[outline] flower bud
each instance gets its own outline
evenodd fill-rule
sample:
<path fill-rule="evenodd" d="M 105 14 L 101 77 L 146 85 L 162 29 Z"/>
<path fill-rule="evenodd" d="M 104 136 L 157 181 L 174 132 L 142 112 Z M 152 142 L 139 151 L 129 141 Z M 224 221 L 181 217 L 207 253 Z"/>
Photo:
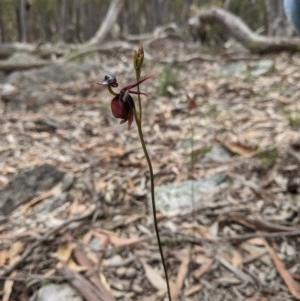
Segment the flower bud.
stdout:
<path fill-rule="evenodd" d="M 134 68 L 139 75 L 140 75 L 144 59 L 144 53 L 143 46 L 138 46 L 140 47 L 136 50 L 134 50 L 133 57 L 133 62 Z"/>

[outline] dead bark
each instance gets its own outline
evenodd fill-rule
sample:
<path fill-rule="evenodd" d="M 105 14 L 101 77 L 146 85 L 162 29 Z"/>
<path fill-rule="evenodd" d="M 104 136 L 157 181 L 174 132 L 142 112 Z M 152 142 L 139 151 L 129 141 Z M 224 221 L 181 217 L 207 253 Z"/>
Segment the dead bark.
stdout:
<path fill-rule="evenodd" d="M 290 38 L 270 37 L 259 35 L 252 31 L 244 21 L 235 15 L 223 9 L 219 8 L 211 8 L 213 9 L 205 10 L 201 11 L 198 15 L 199 21 L 200 19 L 200 24 L 216 22 L 221 24 L 220 25 L 224 28 L 237 40 L 243 44 L 250 52 L 255 53 L 263 54 L 268 53 L 275 53 L 283 51 L 295 52 L 300 50 L 300 38 Z"/>
<path fill-rule="evenodd" d="M 266 0 L 265 3 L 265 9 L 267 21 L 268 35 L 274 36 L 278 35 L 281 36 L 285 35 L 289 33 L 289 37 L 291 35 L 292 29 L 291 31 L 291 26 L 288 24 L 287 19 L 284 12 L 283 5 L 283 1 L 281 0 Z"/>
<path fill-rule="evenodd" d="M 101 290 L 96 286 L 94 285 L 89 281 L 82 275 L 74 271 L 73 271 L 67 267 L 64 267 L 59 270 L 59 273 L 67 279 L 75 289 L 79 291 L 83 297 L 87 300 L 94 301 L 115 301 L 115 298 L 113 296 L 105 287 L 100 281 L 97 282 L 101 284 Z"/>
<path fill-rule="evenodd" d="M 15 71 L 21 71 L 38 68 L 41 68 L 51 64 L 51 61 L 47 61 L 43 62 L 42 61 L 32 62 L 22 62 L 24 63 L 17 62 L 17 63 L 6 61 L 0 61 L 0 71 L 10 72 Z"/>
<path fill-rule="evenodd" d="M 113 25 L 116 21 L 124 5 L 125 0 L 113 0 L 110 5 L 107 13 L 102 23 L 96 33 L 89 41 L 89 43 L 94 44 L 98 44 L 105 39 L 105 38 L 110 31 Z"/>
<path fill-rule="evenodd" d="M 63 46 L 59 47 L 54 46 L 50 45 L 39 45 L 35 44 L 21 43 L 16 42 L 14 43 L 6 43 L 0 44 L 0 60 L 6 59 L 12 56 L 14 53 L 19 52 L 31 54 L 35 55 L 40 58 L 49 58 L 53 55 L 60 57 L 64 54 Z"/>
<path fill-rule="evenodd" d="M 103 22 L 95 36 L 87 43 L 82 45 L 74 52 L 70 55 L 66 55 L 66 49 L 59 48 L 54 46 L 48 47 L 47 45 L 43 46 L 28 44 L 17 43 L 7 44 L 0 44 L 0 66 L 0 70 L 9 71 L 30 69 L 31 68 L 38 68 L 54 62 L 50 60 L 32 62 L 18 63 L 10 61 L 1 61 L 1 59 L 9 58 L 14 52 L 23 52 L 31 54 L 43 59 L 50 58 L 53 54 L 57 57 L 61 57 L 60 63 L 66 62 L 93 52 L 105 51 L 108 49 L 107 44 L 100 46 L 100 43 L 108 33 L 116 20 L 124 4 L 124 0 L 113 0 L 111 5 Z M 286 38 L 262 36 L 252 31 L 240 18 L 225 10 L 220 8 L 214 8 L 201 11 L 196 17 L 199 21 L 200 26 L 208 23 L 217 22 L 231 34 L 236 39 L 244 45 L 250 52 L 259 54 L 272 53 L 283 51 L 296 52 L 300 50 L 300 38 Z M 141 39 L 146 39 L 152 41 L 151 35 L 141 35 L 140 37 L 127 39 L 137 41 Z M 119 47 L 128 49 L 132 47 L 125 42 L 121 45 L 111 45 L 108 47 Z M 154 31 L 153 36 L 154 41 L 158 36 Z M 167 29 L 166 30 L 166 36 L 168 36 Z M 165 35 L 159 35 L 161 37 L 165 37 Z"/>

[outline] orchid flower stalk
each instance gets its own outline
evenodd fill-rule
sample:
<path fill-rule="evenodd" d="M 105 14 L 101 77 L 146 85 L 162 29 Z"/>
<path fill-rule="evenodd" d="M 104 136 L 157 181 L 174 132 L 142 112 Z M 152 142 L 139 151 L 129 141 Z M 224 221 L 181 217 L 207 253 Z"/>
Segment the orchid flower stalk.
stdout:
<path fill-rule="evenodd" d="M 142 65 L 143 67 L 144 54 L 143 47 L 140 47 L 134 51 L 133 58 L 133 64 L 136 75 L 136 82 L 123 88 L 118 92 L 116 92 L 112 89 L 118 87 L 118 83 L 114 75 L 106 75 L 103 82 L 99 83 L 107 86 L 110 93 L 114 96 L 111 102 L 111 109 L 114 117 L 121 119 L 121 123 L 128 122 L 128 129 L 130 128 L 134 118 L 135 119 L 137 126 L 138 133 L 140 141 L 148 166 L 150 177 L 150 181 L 151 201 L 153 213 L 154 224 L 156 235 L 158 245 L 163 267 L 167 288 L 167 293 L 169 301 L 172 301 L 169 281 L 166 264 L 164 256 L 159 232 L 156 214 L 155 189 L 153 167 L 146 145 L 143 133 L 142 122 L 142 108 L 141 95 L 147 95 L 140 91 L 139 85 L 151 77 L 152 76 L 141 77 Z M 138 110 L 137 110 L 131 94 L 137 95 L 138 103 Z M 136 91 L 131 89 L 136 88 Z"/>
<path fill-rule="evenodd" d="M 142 129 L 142 111 L 141 98 L 141 94 L 139 90 L 139 83 L 137 86 L 137 93 L 139 108 L 139 112 L 134 110 L 137 127 L 140 140 L 143 150 L 148 166 L 150 175 L 151 195 L 151 199 L 153 214 L 154 224 L 156 235 L 158 245 L 164 271 L 167 288 L 167 292 L 169 301 L 172 301 L 169 281 L 166 264 L 164 257 L 160 236 L 158 227 L 158 223 L 156 215 L 155 189 L 153 169 L 151 160 L 149 156 L 144 137 Z M 139 82 L 144 58 L 144 51 L 141 45 L 133 54 L 133 62 L 136 74 L 137 83 Z"/>

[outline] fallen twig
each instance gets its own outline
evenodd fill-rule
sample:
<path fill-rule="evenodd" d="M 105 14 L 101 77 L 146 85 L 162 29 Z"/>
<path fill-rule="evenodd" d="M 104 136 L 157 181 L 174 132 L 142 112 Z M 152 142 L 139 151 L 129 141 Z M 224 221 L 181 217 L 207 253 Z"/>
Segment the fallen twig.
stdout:
<path fill-rule="evenodd" d="M 78 222 L 90 217 L 94 214 L 95 209 L 93 207 L 93 209 L 89 211 L 89 212 L 82 216 L 73 218 L 69 220 L 68 220 L 55 228 L 51 229 L 48 231 L 34 242 L 30 245 L 28 246 L 19 259 L 14 262 L 9 266 L 3 269 L 0 273 L 0 278 L 8 275 L 15 269 L 32 253 L 34 249 L 40 245 L 42 243 L 46 241 L 53 235 L 57 233 L 65 227 L 74 222 Z"/>

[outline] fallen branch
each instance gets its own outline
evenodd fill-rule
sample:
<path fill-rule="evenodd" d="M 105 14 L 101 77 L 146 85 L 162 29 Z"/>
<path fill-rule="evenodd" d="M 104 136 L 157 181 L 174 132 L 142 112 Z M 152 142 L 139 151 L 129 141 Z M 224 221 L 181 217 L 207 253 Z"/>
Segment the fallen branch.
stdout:
<path fill-rule="evenodd" d="M 277 271 L 287 286 L 289 290 L 292 295 L 296 300 L 300 300 L 300 285 L 294 279 L 291 274 L 285 266 L 284 262 L 283 262 L 275 251 L 267 242 L 268 241 L 264 241 L 266 249 L 267 249 L 273 261 Z"/>
<path fill-rule="evenodd" d="M 257 33 L 253 32 L 243 20 L 235 15 L 223 9 L 219 8 L 211 8 L 213 9 L 204 10 L 199 13 L 197 17 L 199 18 L 201 27 L 201 24 L 217 22 L 224 28 L 237 40 L 243 44 L 250 52 L 255 53 L 263 54 L 270 53 L 275 53 L 283 51 L 296 52 L 300 50 L 300 38 L 293 38 L 271 37 L 255 34 Z"/>
<path fill-rule="evenodd" d="M 85 299 L 91 301 L 115 301 L 115 298 L 106 290 L 102 284 L 103 289 L 105 289 L 105 295 L 103 292 L 104 290 L 100 290 L 81 275 L 78 273 L 69 269 L 68 267 L 65 267 L 61 269 L 60 268 L 59 273 L 63 276 L 68 279 L 68 280 L 75 289 L 78 290 Z"/>
<path fill-rule="evenodd" d="M 84 215 L 68 220 L 60 225 L 48 231 L 34 242 L 28 246 L 21 256 L 9 266 L 7 267 L 3 267 L 3 269 L 0 273 L 0 278 L 4 277 L 8 275 L 21 264 L 25 261 L 25 260 L 34 250 L 37 247 L 42 243 L 50 239 L 51 237 L 52 236 L 56 234 L 65 227 L 72 223 L 81 221 L 91 217 L 94 213 L 96 209 L 91 209 L 89 212 Z"/>
<path fill-rule="evenodd" d="M 16 63 L 8 61 L 0 61 L 0 71 L 20 71 L 27 70 L 31 69 L 44 67 L 49 65 L 53 63 L 51 61 L 47 61 L 41 62 L 42 61 L 32 62 L 20 62 Z"/>
<path fill-rule="evenodd" d="M 20 52 L 35 55 L 39 57 L 40 58 L 49 58 L 53 55 L 58 56 L 58 57 L 63 55 L 64 51 L 63 47 L 62 46 L 58 46 L 47 44 L 43 45 L 39 44 L 32 44 L 15 42 L 13 43 L 0 43 L 0 59 L 6 59 L 10 57 L 15 53 Z"/>
<path fill-rule="evenodd" d="M 241 235 L 237 235 L 229 237 L 230 236 L 224 237 L 217 237 L 212 239 L 208 238 L 196 237 L 182 233 L 176 232 L 178 233 L 172 233 L 168 231 L 164 231 L 162 234 L 168 237 L 171 237 L 175 242 L 188 243 L 199 245 L 203 245 L 203 243 L 207 243 L 230 242 L 234 244 L 243 242 L 244 241 L 255 238 L 264 238 L 269 239 L 273 238 L 294 237 L 300 236 L 300 229 L 287 232 L 283 231 L 270 233 L 266 232 L 258 232 Z"/>

